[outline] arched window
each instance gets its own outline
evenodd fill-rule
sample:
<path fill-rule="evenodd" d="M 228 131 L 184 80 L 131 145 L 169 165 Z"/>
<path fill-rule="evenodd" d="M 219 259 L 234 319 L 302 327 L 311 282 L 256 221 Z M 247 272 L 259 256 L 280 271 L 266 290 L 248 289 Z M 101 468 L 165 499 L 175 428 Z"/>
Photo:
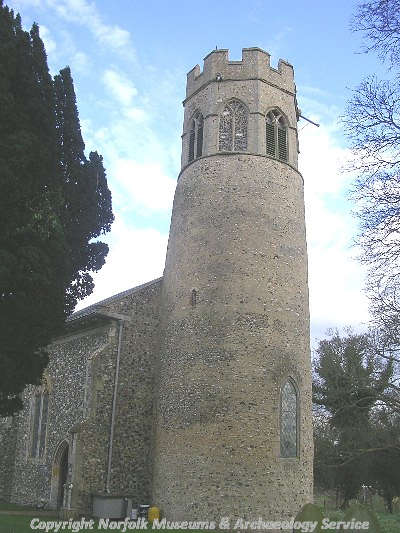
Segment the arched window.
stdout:
<path fill-rule="evenodd" d="M 288 160 L 287 126 L 286 120 L 280 111 L 274 109 L 269 112 L 266 117 L 266 153 L 273 157 L 284 161 Z"/>
<path fill-rule="evenodd" d="M 189 154 L 188 161 L 190 162 L 194 159 L 199 157 L 202 155 L 203 141 L 203 117 L 201 113 L 197 112 L 193 118 L 190 124 L 189 141 Z"/>
<path fill-rule="evenodd" d="M 47 388 L 42 388 L 33 395 L 32 402 L 32 423 L 31 444 L 30 457 L 37 458 L 43 457 L 45 449 L 46 439 L 49 394 Z"/>
<path fill-rule="evenodd" d="M 225 107 L 220 117 L 219 130 L 219 151 L 247 151 L 247 129 L 248 117 L 246 108 L 242 103 L 236 100 L 231 100 Z"/>
<path fill-rule="evenodd" d="M 281 457 L 296 457 L 298 454 L 298 398 L 297 391 L 294 384 L 291 380 L 287 380 L 281 390 L 280 413 L 280 453 Z"/>

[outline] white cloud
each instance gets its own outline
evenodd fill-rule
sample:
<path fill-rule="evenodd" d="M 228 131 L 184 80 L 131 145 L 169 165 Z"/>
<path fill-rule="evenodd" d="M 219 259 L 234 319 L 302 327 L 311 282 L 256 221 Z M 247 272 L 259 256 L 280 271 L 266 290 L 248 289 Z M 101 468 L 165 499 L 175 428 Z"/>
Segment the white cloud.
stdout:
<path fill-rule="evenodd" d="M 139 163 L 133 160 L 120 158 L 116 161 L 111 170 L 113 178 L 122 189 L 126 199 L 130 204 L 152 210 L 167 210 L 171 208 L 176 185 L 176 181 L 167 176 L 159 163 Z"/>
<path fill-rule="evenodd" d="M 86 27 L 100 44 L 108 47 L 122 54 L 126 58 L 135 58 L 135 53 L 132 45 L 130 32 L 117 25 L 113 25 L 105 23 L 97 8 L 95 2 L 89 2 L 86 0 L 10 0 L 11 5 L 17 9 L 28 7 L 42 8 L 49 7 L 54 10 L 57 15 L 67 21 L 75 23 Z"/>
<path fill-rule="evenodd" d="M 130 80 L 129 80 L 114 70 L 108 68 L 103 75 L 103 82 L 106 87 L 117 100 L 121 104 L 126 106 L 130 106 L 132 101 L 133 97 L 137 95 L 137 90 Z"/>
<path fill-rule="evenodd" d="M 23 7 L 40 7 L 43 5 L 42 0 L 8 0 L 10 1 L 6 3 L 12 8 L 15 9 L 20 9 Z"/>
<path fill-rule="evenodd" d="M 294 29 L 289 26 L 282 26 L 279 32 L 274 33 L 267 43 L 261 43 L 260 47 L 264 50 L 268 51 L 272 59 L 271 66 L 275 66 L 274 61 L 278 60 L 275 58 L 283 58 L 280 52 L 282 46 L 285 42 L 290 34 Z M 290 60 L 287 61 L 290 63 Z"/>
<path fill-rule="evenodd" d="M 312 337 L 324 335 L 326 328 L 352 325 L 357 328 L 368 321 L 368 301 L 364 293 L 365 271 L 356 260 L 357 251 L 352 245 L 357 229 L 357 223 L 351 214 L 352 205 L 346 199 L 346 191 L 350 184 L 350 176 L 341 172 L 341 167 L 349 155 L 348 151 L 338 146 L 335 140 L 335 127 L 322 124 L 320 128 L 309 126 L 300 133 L 300 146 L 301 150 L 300 167 L 305 183 L 305 194 L 309 271 L 310 307 L 312 330 Z"/>
<path fill-rule="evenodd" d="M 140 229 L 128 224 L 121 217 L 117 217 L 112 227 L 111 235 L 107 238 L 110 248 L 105 265 L 98 273 L 94 274 L 95 290 L 89 297 L 79 302 L 77 309 L 81 309 L 98 301 L 128 289 L 162 276 L 167 246 L 168 236 L 150 228 Z"/>
<path fill-rule="evenodd" d="M 76 23 L 87 27 L 92 34 L 100 44 L 110 47 L 115 50 L 134 57 L 134 53 L 131 42 L 131 37 L 129 32 L 119 26 L 106 24 L 99 13 L 95 3 L 91 3 L 84 0 L 46 0 L 47 5 L 54 9 L 58 15 L 68 21 Z"/>
<path fill-rule="evenodd" d="M 332 96 L 332 94 L 327 91 L 322 89 L 318 87 L 307 85 L 301 85 L 297 86 L 297 91 L 302 94 L 302 99 L 304 93 L 308 94 L 315 97 L 323 97 L 323 98 Z M 314 99 L 313 103 L 316 103 Z"/>
<path fill-rule="evenodd" d="M 323 124 L 318 128 L 310 124 L 300 132 L 300 162 L 301 170 L 307 178 L 308 183 L 313 185 L 309 192 L 320 195 L 338 193 L 344 189 L 349 183 L 349 175 L 340 173 L 340 168 L 344 163 L 348 157 L 348 151 L 338 146 L 335 140 L 335 136 L 336 130 L 332 127 L 327 126 Z"/>
<path fill-rule="evenodd" d="M 47 54 L 51 54 L 55 52 L 56 48 L 56 43 L 54 39 L 52 38 L 50 30 L 44 25 L 40 25 L 40 36 L 45 46 L 46 52 Z"/>
<path fill-rule="evenodd" d="M 142 122 L 148 119 L 149 118 L 147 113 L 142 109 L 135 107 L 129 107 L 124 110 L 124 113 L 127 118 L 136 122 Z"/>
<path fill-rule="evenodd" d="M 71 67 L 73 71 L 76 71 L 82 73 L 88 70 L 88 69 L 90 65 L 90 61 L 88 55 L 83 52 L 79 51 L 75 52 L 70 61 Z"/>

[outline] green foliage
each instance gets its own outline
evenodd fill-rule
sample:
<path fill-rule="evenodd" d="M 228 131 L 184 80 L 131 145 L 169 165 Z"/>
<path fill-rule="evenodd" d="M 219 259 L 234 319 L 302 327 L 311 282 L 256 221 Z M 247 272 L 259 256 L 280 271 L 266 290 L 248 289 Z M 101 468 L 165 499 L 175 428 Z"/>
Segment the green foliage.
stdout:
<path fill-rule="evenodd" d="M 65 319 L 73 310 L 78 300 L 91 293 L 94 284 L 90 272 L 99 270 L 104 263 L 108 249 L 106 244 L 92 240 L 108 231 L 113 220 L 111 198 L 101 157 L 95 151 L 86 159 L 81 134 L 73 84 L 69 68 L 63 69 L 53 82 L 48 70 L 46 54 L 36 23 L 28 33 L 22 29 L 21 20 L 0 1 L 0 256 L 0 416 L 11 415 L 21 408 L 20 394 L 27 384 L 39 384 L 48 359 L 45 348 L 54 336 L 61 333 Z"/>
<path fill-rule="evenodd" d="M 321 528 L 323 517 L 321 510 L 315 505 L 310 503 L 306 503 L 302 508 L 296 516 L 295 518 L 295 522 L 316 522 L 317 524 L 314 530 L 315 533 L 321 533 Z M 293 528 L 293 533 L 296 533 L 302 531 L 302 528 Z"/>
<path fill-rule="evenodd" d="M 376 463 L 376 454 L 381 452 L 377 449 L 372 413 L 383 403 L 393 372 L 393 363 L 391 359 L 382 361 L 379 355 L 378 347 L 374 344 L 375 336 L 371 334 L 357 335 L 348 330 L 346 337 L 341 337 L 338 332 L 332 333 L 331 338 L 320 341 L 316 354 L 314 369 L 313 398 L 315 405 L 320 408 L 319 418 L 320 422 L 316 427 L 316 437 L 315 461 L 317 478 L 321 487 L 330 489 L 334 487 L 340 490 L 342 501 L 342 508 L 346 508 L 350 500 L 356 497 L 362 484 L 371 482 L 373 469 L 372 465 Z"/>
<path fill-rule="evenodd" d="M 365 334 L 357 335 L 349 331 L 346 337 L 342 338 L 336 330 L 329 340 L 321 340 L 316 351 L 317 359 L 315 367 L 316 379 L 314 380 L 313 397 L 315 403 L 325 407 L 331 415 L 331 425 L 344 433 L 346 430 L 357 431 L 363 428 L 368 422 L 371 409 L 381 397 L 388 386 L 389 380 L 393 372 L 393 365 L 391 359 L 382 364 L 377 354 L 370 336 Z"/>
<path fill-rule="evenodd" d="M 370 432 L 370 438 L 376 448 L 371 453 L 371 457 L 369 473 L 369 482 L 384 499 L 387 510 L 391 513 L 393 512 L 393 499 L 400 494 L 400 419 L 399 415 L 389 412 L 386 408 L 382 408 L 373 415 Z"/>
<path fill-rule="evenodd" d="M 327 414 L 321 409 L 314 409 L 314 422 L 313 426 L 314 432 L 313 438 L 314 442 L 314 482 L 316 487 L 323 490 L 332 490 L 336 488 L 338 483 L 337 469 L 334 467 L 339 463 L 338 450 L 336 444 L 338 440 L 338 431 L 330 425 L 330 420 Z"/>
<path fill-rule="evenodd" d="M 371 533 L 381 533 L 381 529 L 377 518 L 374 512 L 366 507 L 362 505 L 358 504 L 352 504 L 350 508 L 346 512 L 343 520 L 346 522 L 359 522 L 363 523 L 368 522 L 368 529 L 365 530 Z M 350 531 L 360 531 L 359 527 L 357 527 L 347 529 Z"/>
<path fill-rule="evenodd" d="M 400 513 L 391 515 L 382 513 L 377 513 L 378 520 L 381 528 L 382 533 L 398 533 L 400 530 Z"/>
<path fill-rule="evenodd" d="M 109 247 L 102 242 L 92 241 L 100 235 L 110 230 L 113 217 L 111 206 L 111 198 L 101 157 L 97 152 L 91 152 L 87 161 L 84 152 L 84 146 L 80 129 L 76 101 L 70 70 L 67 66 L 54 79 L 56 110 L 58 161 L 60 173 L 62 177 L 62 197 L 64 201 L 60 219 L 65 235 L 70 269 L 68 275 L 72 283 L 68 284 L 66 296 L 66 310 L 72 312 L 78 300 L 83 298 L 93 291 L 93 283 L 88 271 L 97 271 L 103 266 Z"/>

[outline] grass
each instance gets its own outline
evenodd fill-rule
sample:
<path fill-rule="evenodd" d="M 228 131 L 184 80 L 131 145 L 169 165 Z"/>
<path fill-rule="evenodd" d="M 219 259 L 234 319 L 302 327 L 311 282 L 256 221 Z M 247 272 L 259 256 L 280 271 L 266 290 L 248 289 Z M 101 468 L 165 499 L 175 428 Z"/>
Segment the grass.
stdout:
<path fill-rule="evenodd" d="M 400 512 L 396 513 L 391 514 L 386 513 L 377 513 L 378 520 L 381 527 L 382 533 L 398 533 L 400 530 Z"/>
<path fill-rule="evenodd" d="M 16 504 L 1 502 L 0 500 L 0 511 L 5 511 L 24 510 L 33 510 L 32 508 L 28 508 L 25 506 L 20 505 Z"/>
<path fill-rule="evenodd" d="M 14 515 L 13 515 L 0 515 L 0 533 L 32 533 L 33 530 L 29 527 L 31 517 Z"/>
<path fill-rule="evenodd" d="M 385 512 L 375 512 L 381 527 L 381 533 L 400 533 L 400 512 L 395 512 L 392 514 Z M 330 520 L 335 521 L 340 521 L 344 519 L 344 515 L 345 513 L 339 510 L 325 510 L 321 508 L 324 517 L 329 517 Z"/>

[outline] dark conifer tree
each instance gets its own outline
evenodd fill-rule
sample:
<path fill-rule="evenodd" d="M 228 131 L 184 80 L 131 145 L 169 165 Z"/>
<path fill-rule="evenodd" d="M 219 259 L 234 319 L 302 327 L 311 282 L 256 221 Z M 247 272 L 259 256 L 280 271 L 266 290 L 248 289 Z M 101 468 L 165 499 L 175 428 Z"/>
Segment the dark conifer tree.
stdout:
<path fill-rule="evenodd" d="M 45 348 L 54 336 L 61 332 L 66 316 L 72 312 L 77 300 L 89 294 L 94 289 L 90 271 L 96 271 L 103 265 L 108 249 L 104 243 L 90 243 L 92 239 L 109 230 L 112 222 L 111 198 L 100 156 L 92 153 L 88 161 L 85 157 L 72 79 L 68 68 L 63 70 L 53 81 L 49 73 L 45 51 L 36 23 L 28 33 L 22 29 L 21 20 L 0 0 L 0 416 L 7 416 L 21 408 L 20 394 L 27 384 L 39 384 L 48 359 Z"/>
<path fill-rule="evenodd" d="M 65 231 L 71 270 L 68 275 L 70 283 L 68 287 L 66 304 L 69 311 L 73 310 L 77 301 L 91 293 L 93 289 L 93 283 L 89 271 L 97 271 L 102 267 L 109 246 L 100 242 L 90 242 L 101 234 L 109 231 L 113 218 L 111 207 L 111 197 L 102 163 L 102 158 L 96 152 L 92 152 L 87 160 L 84 153 L 85 146 L 81 134 L 75 95 L 70 69 L 66 67 L 54 79 L 56 102 L 57 134 L 60 170 L 62 178 L 63 194 L 65 201 L 62 216 L 62 221 Z"/>
<path fill-rule="evenodd" d="M 372 413 L 380 409 L 386 401 L 394 371 L 392 358 L 382 361 L 380 347 L 375 344 L 375 336 L 371 333 L 355 334 L 349 330 L 343 338 L 336 330 L 329 339 L 321 340 L 316 351 L 313 386 L 313 400 L 315 405 L 320 407 L 325 415 L 325 420 L 329 425 L 330 431 L 321 432 L 322 439 L 317 440 L 315 460 L 318 461 L 316 471 L 324 483 L 326 479 L 335 483 L 341 494 L 342 500 L 342 508 L 346 508 L 352 498 L 356 497 L 362 484 L 371 482 L 371 473 L 376 457 L 375 453 L 376 443 L 374 437 Z"/>

